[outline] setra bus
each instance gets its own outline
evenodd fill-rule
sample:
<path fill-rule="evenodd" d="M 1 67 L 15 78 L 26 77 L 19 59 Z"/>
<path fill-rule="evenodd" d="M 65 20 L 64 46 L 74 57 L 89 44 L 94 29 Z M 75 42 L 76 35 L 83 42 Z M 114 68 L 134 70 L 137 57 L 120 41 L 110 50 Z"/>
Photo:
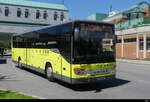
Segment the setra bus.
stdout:
<path fill-rule="evenodd" d="M 109 23 L 94 21 L 79 20 L 70 21 L 65 23 L 56 25 L 43 27 L 39 29 L 35 29 L 18 34 L 14 34 L 12 38 L 12 60 L 16 63 L 19 68 L 24 67 L 45 74 L 48 80 L 53 81 L 56 79 L 58 79 L 71 84 L 78 84 L 98 82 L 102 80 L 115 78 L 116 72 L 116 68 L 115 45 L 115 39 L 116 39 L 114 31 L 114 25 Z"/>

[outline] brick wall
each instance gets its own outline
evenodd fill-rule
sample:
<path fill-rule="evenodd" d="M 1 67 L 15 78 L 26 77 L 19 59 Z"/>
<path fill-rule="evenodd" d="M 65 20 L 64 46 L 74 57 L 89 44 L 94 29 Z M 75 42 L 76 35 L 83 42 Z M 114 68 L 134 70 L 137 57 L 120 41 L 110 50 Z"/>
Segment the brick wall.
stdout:
<path fill-rule="evenodd" d="M 137 47 L 137 42 L 128 42 L 126 43 L 124 42 L 123 46 L 122 43 L 117 43 L 116 46 L 116 55 L 117 57 L 132 58 L 132 59 L 137 58 L 137 57 L 141 59 L 144 58 L 144 50 L 143 51 L 139 50 L 139 44 Z M 117 39 L 122 39 L 123 38 L 124 39 L 137 38 L 137 36 L 140 38 L 140 37 L 144 37 L 145 34 L 137 34 L 139 35 L 122 36 L 118 36 Z M 150 58 L 150 51 L 147 51 L 146 49 L 146 57 L 145 55 L 146 58 Z M 146 37 L 150 37 L 150 34 L 146 34 Z M 123 52 L 123 56 L 122 57 L 122 52 Z M 137 48 L 138 46 L 138 50 Z M 123 51 L 122 50 L 123 47 Z"/>
<path fill-rule="evenodd" d="M 121 48 L 122 44 L 118 43 L 120 44 L 116 44 L 116 55 L 117 57 L 121 57 Z"/>
<path fill-rule="evenodd" d="M 136 58 L 136 42 L 134 43 L 128 43 L 123 45 L 123 51 L 124 49 L 123 53 L 124 51 L 123 56 L 125 58 Z"/>
<path fill-rule="evenodd" d="M 131 58 L 136 58 L 136 54 L 137 52 L 136 51 L 137 47 L 137 43 L 135 42 L 125 42 L 127 43 L 124 42 L 123 46 L 122 43 L 120 43 L 116 44 L 116 56 L 118 57 Z M 136 35 L 128 35 L 130 36 L 120 36 L 117 37 L 118 39 L 122 39 L 122 38 L 123 37 L 124 40 L 125 39 L 136 38 Z M 123 48 L 123 52 L 122 50 Z"/>
<path fill-rule="evenodd" d="M 144 10 L 146 13 L 145 17 L 150 17 L 150 8 L 144 8 Z"/>

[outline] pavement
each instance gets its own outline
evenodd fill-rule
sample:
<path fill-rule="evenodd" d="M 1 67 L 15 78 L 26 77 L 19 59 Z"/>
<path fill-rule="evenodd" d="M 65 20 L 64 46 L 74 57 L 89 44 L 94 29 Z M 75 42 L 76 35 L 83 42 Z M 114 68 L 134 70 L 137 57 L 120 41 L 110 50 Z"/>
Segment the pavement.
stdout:
<path fill-rule="evenodd" d="M 0 64 L 0 89 L 10 90 L 11 91 L 24 93 L 28 95 L 35 96 L 45 99 L 149 99 L 150 95 L 150 73 L 149 75 L 150 69 L 150 65 L 138 64 L 134 64 L 122 62 L 117 62 L 117 72 L 116 79 L 108 81 L 101 82 L 96 84 L 91 84 L 74 86 L 60 81 L 53 82 L 49 82 L 46 78 L 41 75 L 31 71 L 24 69 L 20 69 L 14 66 L 14 65 L 11 60 L 12 59 L 7 59 L 7 64 Z"/>
<path fill-rule="evenodd" d="M 150 61 L 139 60 L 135 60 L 125 59 L 116 59 L 117 62 L 121 62 L 124 63 L 122 62 L 127 63 L 139 64 L 150 65 Z"/>

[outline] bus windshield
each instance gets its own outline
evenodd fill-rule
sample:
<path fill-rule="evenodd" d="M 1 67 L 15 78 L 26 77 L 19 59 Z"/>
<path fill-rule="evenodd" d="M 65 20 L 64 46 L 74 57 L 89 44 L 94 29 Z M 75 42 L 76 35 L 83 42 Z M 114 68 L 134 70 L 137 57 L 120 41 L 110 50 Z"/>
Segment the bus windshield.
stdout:
<path fill-rule="evenodd" d="M 95 63 L 114 62 L 115 60 L 115 40 L 114 42 L 115 37 L 113 29 L 113 26 L 109 25 L 97 24 L 81 24 L 83 23 L 79 24 L 78 25 L 75 29 L 74 38 L 74 62 L 77 63 Z"/>

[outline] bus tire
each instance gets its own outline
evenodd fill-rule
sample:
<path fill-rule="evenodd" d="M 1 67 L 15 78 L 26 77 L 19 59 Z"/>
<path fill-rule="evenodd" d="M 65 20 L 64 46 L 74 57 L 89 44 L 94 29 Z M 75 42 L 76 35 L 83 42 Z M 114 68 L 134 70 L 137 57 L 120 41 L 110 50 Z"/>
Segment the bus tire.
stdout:
<path fill-rule="evenodd" d="M 55 80 L 53 76 L 53 73 L 52 66 L 49 64 L 46 65 L 46 70 L 45 71 L 46 77 L 49 81 L 54 82 Z"/>
<path fill-rule="evenodd" d="M 20 56 L 18 59 L 18 66 L 17 64 L 18 68 L 22 68 L 22 64 Z"/>

